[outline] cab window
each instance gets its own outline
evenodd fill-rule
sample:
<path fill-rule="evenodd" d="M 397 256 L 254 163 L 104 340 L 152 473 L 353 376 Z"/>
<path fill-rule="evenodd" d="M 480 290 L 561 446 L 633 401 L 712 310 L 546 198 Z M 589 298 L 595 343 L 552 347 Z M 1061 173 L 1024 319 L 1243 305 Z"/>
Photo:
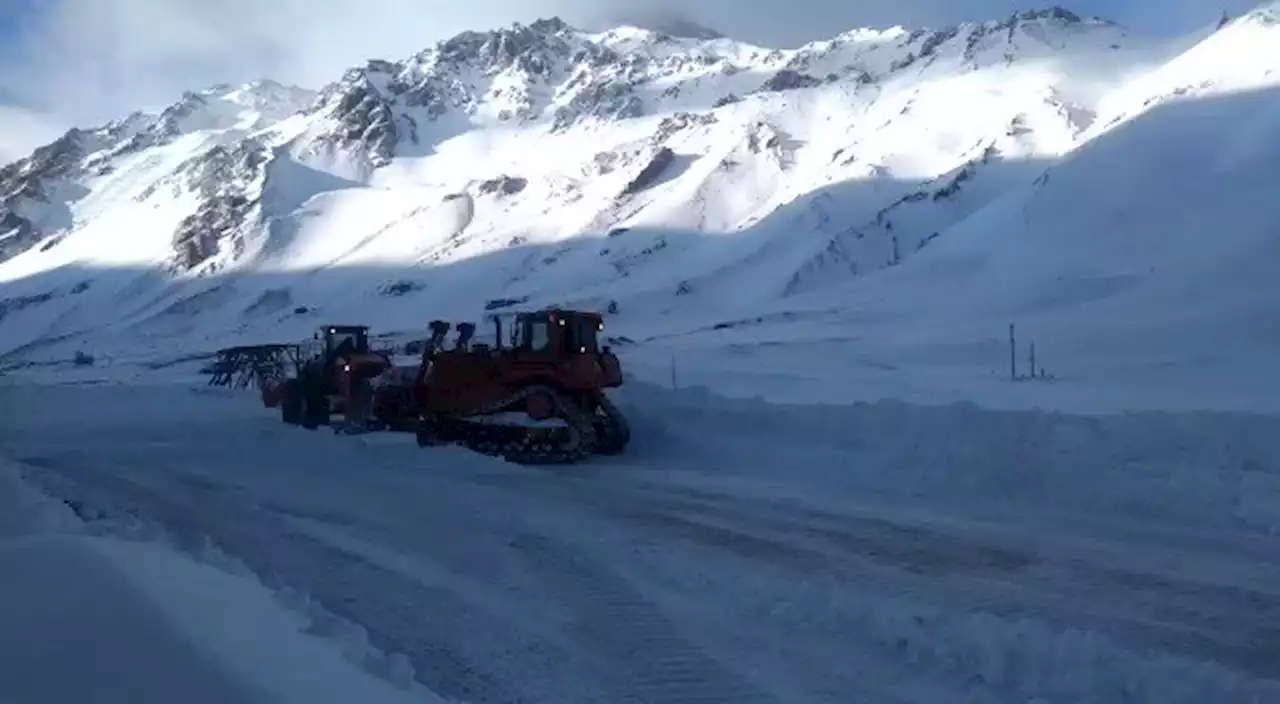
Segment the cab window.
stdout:
<path fill-rule="evenodd" d="M 591 353 L 595 353 L 599 351 L 598 344 L 598 333 L 600 324 L 586 317 L 578 318 L 577 331 L 577 339 L 578 351 Z"/>
<path fill-rule="evenodd" d="M 548 320 L 534 320 L 529 322 L 529 334 L 528 343 L 531 350 L 536 351 L 544 351 L 550 348 L 550 332 Z"/>

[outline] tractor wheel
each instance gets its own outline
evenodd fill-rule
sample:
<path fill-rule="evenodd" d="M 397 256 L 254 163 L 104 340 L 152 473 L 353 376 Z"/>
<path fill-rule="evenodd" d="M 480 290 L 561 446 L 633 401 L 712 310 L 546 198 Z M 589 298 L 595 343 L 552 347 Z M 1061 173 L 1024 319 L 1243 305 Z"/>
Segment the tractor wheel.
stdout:
<path fill-rule="evenodd" d="M 430 447 L 439 446 L 445 444 L 444 438 L 440 435 L 440 425 L 435 419 L 428 417 L 420 417 L 417 421 L 416 426 L 414 429 L 416 442 L 419 447 Z"/>
<path fill-rule="evenodd" d="M 284 382 L 280 388 L 280 404 L 282 422 L 288 425 L 298 425 L 302 419 L 304 408 L 303 399 L 297 384 L 293 379 Z"/>
<path fill-rule="evenodd" d="M 301 400 L 300 426 L 309 430 L 313 430 L 329 422 L 329 404 L 317 379 L 305 375 L 297 380 L 297 395 Z"/>
<path fill-rule="evenodd" d="M 435 444 L 434 439 L 430 432 L 423 429 L 419 429 L 415 433 L 416 442 L 419 447 L 429 447 Z"/>
<path fill-rule="evenodd" d="M 322 425 L 327 425 L 330 421 L 330 415 L 329 400 L 322 394 L 314 392 L 318 389 L 308 389 L 308 392 L 303 394 L 305 400 L 301 425 L 307 429 L 315 429 Z"/>

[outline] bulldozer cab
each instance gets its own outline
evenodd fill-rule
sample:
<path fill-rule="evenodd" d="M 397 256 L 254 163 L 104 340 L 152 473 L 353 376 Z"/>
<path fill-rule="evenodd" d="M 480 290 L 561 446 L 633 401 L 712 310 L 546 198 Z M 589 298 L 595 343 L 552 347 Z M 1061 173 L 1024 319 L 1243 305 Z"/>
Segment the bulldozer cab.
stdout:
<path fill-rule="evenodd" d="M 577 353 L 599 353 L 598 333 L 603 329 L 603 322 L 598 314 L 575 311 L 549 310 L 518 314 L 515 322 L 513 346 L 520 351 L 553 357 L 560 357 Z"/>

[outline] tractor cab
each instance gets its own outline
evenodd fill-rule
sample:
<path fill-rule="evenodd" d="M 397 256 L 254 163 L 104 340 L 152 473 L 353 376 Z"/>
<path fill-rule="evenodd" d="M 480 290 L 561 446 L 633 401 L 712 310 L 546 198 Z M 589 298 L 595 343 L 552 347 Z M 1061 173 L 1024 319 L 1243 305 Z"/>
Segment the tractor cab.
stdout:
<path fill-rule="evenodd" d="M 524 312 L 517 314 L 512 333 L 514 349 L 528 352 L 545 353 L 558 357 L 579 353 L 594 354 L 601 352 L 598 335 L 603 328 L 603 321 L 599 314 L 587 312 L 553 309 L 533 312 Z"/>
<path fill-rule="evenodd" d="M 324 342 L 321 352 L 324 360 L 329 361 L 339 358 L 359 354 L 369 353 L 368 326 L 329 325 L 320 327 L 316 333 L 315 338 Z"/>

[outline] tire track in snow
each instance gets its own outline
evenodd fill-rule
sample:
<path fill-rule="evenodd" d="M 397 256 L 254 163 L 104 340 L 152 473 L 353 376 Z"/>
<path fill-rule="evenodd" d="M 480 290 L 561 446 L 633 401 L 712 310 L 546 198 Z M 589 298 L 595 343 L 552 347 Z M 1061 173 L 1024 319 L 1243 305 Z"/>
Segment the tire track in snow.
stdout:
<path fill-rule="evenodd" d="M 631 655 L 623 657 L 590 642 L 580 645 L 578 634 L 567 627 L 575 617 L 605 624 L 614 619 L 615 640 L 635 630 L 622 615 L 599 607 L 600 595 L 616 594 L 619 583 L 629 590 L 627 598 L 639 598 L 639 584 L 613 567 L 621 553 L 613 546 L 602 547 L 598 527 L 578 519 L 593 517 L 590 511 L 575 511 L 552 492 L 502 490 L 503 484 L 528 487 L 521 478 L 537 480 L 536 475 L 495 465 L 484 480 L 474 481 L 473 467 L 458 473 L 421 475 L 423 495 L 450 505 L 485 505 L 488 513 L 508 516 L 501 524 L 463 523 L 448 528 L 464 526 L 478 554 L 461 563 L 449 554 L 448 543 L 441 543 L 434 519 L 423 531 L 407 531 L 405 525 L 364 518 L 353 524 L 351 517 L 271 503 L 284 513 L 329 524 L 306 528 L 340 546 L 353 545 L 347 534 L 356 539 L 361 554 L 380 555 L 394 568 L 413 570 L 405 561 L 430 561 L 461 577 L 458 588 L 472 592 L 485 589 L 473 580 L 493 581 L 495 561 L 504 565 L 511 585 L 518 585 L 505 609 L 526 609 L 540 614 L 546 636 L 557 640 L 567 636 L 581 654 L 580 661 L 561 662 L 556 672 L 542 675 L 561 678 L 565 670 L 581 670 L 578 681 L 565 683 L 580 694 L 590 676 L 599 686 L 599 696 L 581 698 L 589 702 L 617 700 L 636 677 Z M 855 701 L 871 704 L 923 704 L 947 700 L 956 685 L 921 681 L 919 672 L 891 658 L 878 658 L 870 665 L 865 654 L 859 654 L 857 667 L 848 662 L 815 664 L 813 654 L 771 625 L 747 635 L 740 625 L 710 626 L 693 614 L 672 614 L 666 609 L 682 607 L 658 596 L 645 602 L 665 613 L 660 618 L 683 627 L 682 632 L 707 645 L 696 658 L 734 664 L 738 672 L 765 671 L 772 690 L 788 692 L 788 701 L 836 702 Z M 509 536 L 538 536 L 540 546 L 574 561 L 578 569 L 567 568 L 555 559 L 531 559 L 528 545 Z M 602 590 L 595 579 L 580 580 L 584 569 L 594 574 L 604 569 L 612 587 Z M 502 537 L 501 546 L 475 541 L 495 531 Z M 558 518 L 567 515 L 574 517 L 569 532 Z M 700 594 L 699 604 L 715 594 Z M 911 682 L 910 692 L 902 692 L 904 682 Z M 617 523 L 616 517 L 603 517 L 607 523 Z"/>
<path fill-rule="evenodd" d="M 446 484 L 476 484 L 484 489 L 467 498 L 484 501 L 484 492 L 505 500 L 497 506 L 545 515 L 539 508 L 565 515 L 582 528 L 622 528 L 663 552 L 663 570 L 692 557 L 705 560 L 723 573 L 726 565 L 750 574 L 766 574 L 761 584 L 776 580 L 777 594 L 793 594 L 789 581 L 801 587 L 815 579 L 838 577 L 856 593 L 865 593 L 873 604 L 906 596 L 943 609 L 926 613 L 925 620 L 903 623 L 869 636 L 856 632 L 864 626 L 859 613 L 847 605 L 807 606 L 813 615 L 829 620 L 820 630 L 831 631 L 833 623 L 844 629 L 853 642 L 829 641 L 865 661 L 887 660 L 894 671 L 913 678 L 949 679 L 957 692 L 974 688 L 964 680 L 970 673 L 955 670 L 955 657 L 964 668 L 984 645 L 984 636 L 969 623 L 975 610 L 997 615 L 1006 622 L 994 624 L 1005 634 L 1018 627 L 1018 618 L 1090 628 L 1107 635 L 1135 635 L 1124 631 L 1127 627 L 1156 630 L 1135 632 L 1167 651 L 1171 649 L 1159 629 L 1167 627 L 1185 638 L 1189 632 L 1186 623 L 1154 624 L 1135 619 L 1133 613 L 1089 613 L 1069 582 L 1053 585 L 1047 575 L 1034 575 L 1033 571 L 1001 557 L 993 568 L 989 551 L 965 546 L 984 547 L 989 541 L 933 529 L 922 530 L 910 521 L 885 520 L 874 516 L 826 512 L 774 500 L 755 500 L 714 492 L 693 493 L 670 485 L 633 486 L 606 471 L 583 477 L 564 473 L 529 472 L 521 468 L 472 476 L 465 469 L 431 477 Z M 203 506 L 209 515 L 192 517 L 199 531 L 202 522 L 223 520 L 246 512 L 264 514 L 247 519 L 242 540 L 250 541 L 292 530 L 253 501 L 256 493 L 167 470 L 154 473 L 165 485 L 176 481 L 189 490 L 183 495 L 149 490 L 172 505 L 169 511 L 181 513 L 190 504 Z M 616 581 L 598 589 L 590 586 L 593 577 L 554 566 L 548 583 L 561 579 L 565 602 L 572 605 L 584 593 L 600 593 L 604 606 L 592 601 L 590 617 L 607 623 L 612 604 L 621 604 L 618 618 L 624 618 L 628 602 L 614 590 Z M 435 633 L 449 635 L 458 640 L 445 641 L 446 647 L 475 640 L 469 629 L 484 628 L 484 619 L 474 620 L 474 608 L 454 626 L 446 629 L 435 623 Z M 375 617 L 370 639 L 387 650 L 408 651 L 394 640 L 389 648 L 376 637 L 395 636 L 409 625 Z M 905 627 L 908 646 L 922 649 L 935 660 L 913 663 L 914 654 L 898 652 L 892 640 Z M 446 624 L 456 614 L 456 605 L 472 606 L 454 591 L 430 610 L 444 613 Z M 399 578 L 388 580 L 391 605 L 408 601 L 395 594 L 406 576 L 384 566 L 383 571 Z M 788 620 L 761 625 L 754 637 L 765 639 L 778 637 Z M 735 586 L 729 583 L 723 592 L 712 590 L 697 597 L 708 603 L 734 598 Z M 1042 641 L 1031 645 L 1052 647 L 1059 633 L 1034 631 Z M 1002 657 L 1019 657 L 1011 649 L 1018 641 L 997 639 Z M 335 560 L 359 559 L 321 540 L 320 547 L 333 551 Z M 800 633 L 802 643 L 819 643 L 821 632 Z M 332 609 L 336 613 L 369 627 L 369 619 Z M 347 612 L 381 608 L 382 604 L 353 604 Z M 837 542 L 841 530 L 852 536 L 851 544 L 842 548 Z M 1132 660 L 1145 668 L 1145 659 L 1121 652 L 1123 663 Z M 941 554 L 946 569 L 924 569 Z M 278 557 L 269 554 L 262 562 L 280 571 Z M 517 701 L 500 695 L 490 700 L 471 695 L 471 701 Z M 566 548 L 553 540 L 541 546 L 554 552 Z M 1188 641 L 1184 643 L 1202 658 L 1207 650 Z M 443 491 L 436 500 L 457 500 L 456 492 Z M 990 545 L 1000 557 L 1007 548 L 998 540 Z M 300 552 L 318 555 L 315 539 L 309 548 L 297 548 Z M 384 601 L 380 583 L 369 600 Z M 814 527 L 835 531 L 835 535 L 814 534 Z M 436 683 L 427 683 L 439 691 L 459 697 Z M 1150 681 L 1153 672 L 1139 670 L 1141 678 Z M 1012 575 L 1011 583 L 999 584 L 1001 575 Z M 320 591 L 340 595 L 347 593 L 340 588 Z M 1132 597 L 1131 593 L 1111 591 L 1111 596 Z M 583 561 L 587 573 L 600 567 Z M 403 619 L 412 626 L 412 618 L 424 619 L 422 613 Z M 1061 598 L 1039 592 L 1057 589 Z M 1015 678 L 1009 686 L 1020 687 L 1026 682 Z M 573 548 L 569 551 L 579 559 L 587 557 Z M 374 576 L 359 582 L 367 589 Z M 1210 633 L 1209 647 L 1221 632 Z M 527 701 L 564 701 L 532 697 Z M 134 505 L 147 506 L 147 499 L 139 499 Z M 88 475 L 88 466 L 73 475 Z M 948 580 L 975 579 L 981 583 Z M 1081 569 L 1095 569 L 1098 565 L 1088 564 Z M 308 544 L 295 536 L 294 543 Z M 63 461 L 64 469 L 75 463 Z M 583 518 L 599 521 L 582 523 Z"/>
<path fill-rule="evenodd" d="M 1109 564 L 1027 547 L 1013 547 L 993 541 L 955 535 L 918 524 L 900 523 L 879 517 L 837 513 L 787 501 L 737 498 L 679 487 L 674 492 L 695 500 L 667 499 L 677 511 L 755 526 L 778 535 L 818 539 L 851 556 L 862 557 L 920 575 L 980 577 L 993 588 L 1002 583 L 1086 601 L 1080 588 L 1094 588 L 1111 600 L 1127 596 L 1131 608 L 1148 612 L 1155 622 L 1213 639 L 1201 644 L 1238 666 L 1262 677 L 1280 677 L 1280 664 L 1272 654 L 1280 645 L 1280 592 L 1229 584 L 1218 584 L 1177 575 L 1143 571 L 1136 565 Z M 668 489 L 651 485 L 645 491 L 662 496 Z"/>
<path fill-rule="evenodd" d="M 530 475 L 509 478 L 508 487 L 534 496 L 533 486 L 636 526 L 642 534 L 660 533 L 707 551 L 708 556 L 731 557 L 756 565 L 810 577 L 833 578 L 854 587 L 939 605 L 955 613 L 986 613 L 1014 624 L 1027 620 L 1043 623 L 1064 634 L 1087 628 L 1141 654 L 1149 649 L 1225 664 L 1253 676 L 1275 681 L 1280 675 L 1280 663 L 1273 655 L 1280 646 L 1280 595 L 1232 586 L 1217 586 L 1070 558 L 995 541 L 948 533 L 928 526 L 851 513 L 836 513 L 788 501 L 748 498 L 653 483 L 623 485 L 600 479 L 606 475 L 573 478 Z M 475 481 L 500 485 L 490 476 Z"/>
<path fill-rule="evenodd" d="M 266 584 L 279 581 L 316 599 L 328 612 L 366 628 L 371 645 L 387 653 L 400 652 L 409 658 L 423 684 L 441 695 L 471 702 L 526 702 L 500 674 L 455 646 L 469 641 L 482 628 L 504 629 L 449 591 L 428 586 L 294 530 L 265 512 L 250 509 L 214 492 L 198 491 L 184 502 L 106 470 L 70 458 L 40 457 L 19 460 L 36 471 L 24 472 L 24 478 L 61 499 L 70 500 L 107 517 L 117 509 L 134 518 L 159 524 L 183 549 L 197 554 L 206 538 L 253 570 Z"/>
<path fill-rule="evenodd" d="M 1280 677 L 1280 663 L 1273 654 L 1280 648 L 1280 596 L 1233 586 L 1219 586 L 1077 560 L 1026 552 L 875 517 L 840 514 L 795 506 L 771 515 L 743 504 L 733 505 L 659 501 L 654 505 L 660 520 L 709 546 L 729 547 L 746 556 L 759 555 L 762 536 L 772 536 L 774 555 L 789 549 L 798 555 L 810 553 L 804 569 L 812 573 L 843 572 L 856 583 L 896 585 L 895 591 L 912 593 L 1009 618 L 1035 618 L 1067 629 L 1085 626 L 1140 647 L 1155 646 L 1196 658 L 1211 658 L 1268 680 Z M 876 569 L 880 577 L 873 577 L 873 566 L 902 572 L 899 576 Z M 840 567 L 841 557 L 864 563 Z M 765 501 L 777 510 L 786 504 Z M 1102 587 L 1090 595 L 1082 589 Z"/>
<path fill-rule="evenodd" d="M 73 460 L 26 458 L 25 463 L 40 470 L 27 478 L 61 498 L 70 498 L 84 510 L 105 515 L 116 508 L 138 519 L 161 524 L 187 551 L 198 552 L 206 537 L 267 580 L 274 577 L 315 597 L 326 609 L 367 629 L 371 643 L 382 650 L 406 653 L 426 686 L 440 693 L 472 702 L 592 701 L 592 694 L 579 699 L 516 695 L 512 682 L 477 666 L 478 660 L 449 647 L 473 639 L 483 615 L 445 590 L 432 589 L 396 571 L 300 530 L 262 510 L 248 490 L 192 475 L 165 473 L 163 477 L 188 491 L 187 500 L 179 501 L 170 488 L 160 491 L 114 473 L 93 470 Z M 593 662 L 599 669 L 589 677 L 608 681 L 604 700 L 652 704 L 769 703 L 776 701 L 681 636 L 678 627 L 653 604 L 606 568 L 583 560 L 567 547 L 538 536 L 521 535 L 512 543 L 572 606 L 583 630 L 574 632 L 583 641 L 582 650 L 604 658 Z M 349 526 L 351 518 L 327 512 L 307 512 L 268 501 L 266 505 L 283 514 L 310 514 L 309 519 Z M 441 628 L 442 612 L 453 612 L 455 624 Z M 424 629 L 414 637 L 405 636 L 408 628 Z M 414 610 L 429 616 L 414 618 Z"/>
<path fill-rule="evenodd" d="M 750 683 L 746 678 L 708 655 L 682 635 L 678 626 L 656 605 L 609 568 L 589 560 L 569 547 L 543 535 L 525 534 L 516 537 L 513 543 L 566 600 L 573 603 L 580 634 L 593 649 L 608 656 L 608 661 L 619 673 L 618 691 L 608 701 L 654 704 L 713 703 L 767 704 L 779 700 Z"/>

